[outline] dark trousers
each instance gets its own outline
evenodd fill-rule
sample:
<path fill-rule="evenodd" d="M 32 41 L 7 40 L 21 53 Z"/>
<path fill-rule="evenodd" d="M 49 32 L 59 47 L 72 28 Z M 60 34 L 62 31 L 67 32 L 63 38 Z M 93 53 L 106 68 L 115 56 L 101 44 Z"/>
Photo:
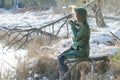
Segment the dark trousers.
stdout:
<path fill-rule="evenodd" d="M 63 55 L 59 55 L 58 57 L 58 61 L 59 71 L 64 74 L 65 73 L 68 71 L 68 67 L 67 66 L 64 62 L 66 59 L 67 58 Z"/>

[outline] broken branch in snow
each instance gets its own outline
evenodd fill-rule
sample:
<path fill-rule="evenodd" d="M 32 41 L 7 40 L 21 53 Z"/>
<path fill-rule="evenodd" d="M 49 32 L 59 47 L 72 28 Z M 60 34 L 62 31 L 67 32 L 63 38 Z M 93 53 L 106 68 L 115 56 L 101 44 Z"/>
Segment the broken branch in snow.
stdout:
<path fill-rule="evenodd" d="M 68 19 L 68 17 L 66 20 L 60 27 L 56 34 L 57 36 L 58 34 L 63 26 L 64 26 Z"/>
<path fill-rule="evenodd" d="M 120 38 L 114 34 L 115 33 L 110 32 L 116 39 L 120 40 Z"/>
<path fill-rule="evenodd" d="M 33 34 L 36 34 L 34 33 L 39 34 L 39 33 L 46 36 L 47 37 L 54 38 L 58 38 L 58 36 L 57 36 L 61 29 L 66 23 L 68 19 L 65 15 L 64 17 L 54 21 L 39 28 L 35 28 L 31 27 L 31 24 L 29 28 L 28 29 L 28 26 L 26 30 L 26 26 L 22 26 L 22 29 L 20 26 L 12 27 L 14 28 L 6 27 L 1 26 L 1 31 L 4 30 L 5 31 L 4 35 L 1 35 L 1 39 L 5 38 L 7 35 L 9 38 L 12 37 L 14 34 L 14 38 L 13 36 L 12 40 L 7 41 L 7 44 L 3 47 L 9 46 L 9 48 L 13 45 L 17 43 L 18 43 L 22 44 L 18 47 L 20 48 L 29 41 L 30 38 L 28 37 L 33 37 Z M 54 25 L 54 24 L 62 20 L 63 20 L 66 19 L 64 23 L 62 24 L 58 30 L 58 31 L 55 35 L 54 33 L 54 28 L 55 30 Z M 42 30 L 43 29 L 51 26 L 52 24 L 52 33 L 47 32 Z"/>

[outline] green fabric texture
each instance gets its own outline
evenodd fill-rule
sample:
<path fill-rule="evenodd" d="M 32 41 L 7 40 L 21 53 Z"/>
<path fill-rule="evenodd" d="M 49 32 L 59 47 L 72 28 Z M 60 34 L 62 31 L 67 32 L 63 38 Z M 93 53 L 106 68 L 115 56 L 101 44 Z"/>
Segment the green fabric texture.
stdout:
<path fill-rule="evenodd" d="M 74 58 L 85 58 L 89 56 L 89 47 L 90 49 L 89 45 L 90 31 L 90 29 L 88 23 L 86 21 L 87 14 L 84 14 L 85 11 L 86 13 L 85 9 L 79 8 L 78 11 L 81 15 L 85 15 L 81 17 L 85 18 L 85 22 L 81 24 L 80 24 L 76 21 L 71 21 L 73 20 L 69 21 L 70 26 L 71 24 L 71 29 L 72 35 L 73 43 L 70 48 L 61 54 L 62 57 L 64 55 L 67 59 Z M 80 13 L 81 12 L 83 13 Z"/>
<path fill-rule="evenodd" d="M 89 56 L 89 44 L 90 30 L 88 25 L 87 22 L 83 24 L 78 26 L 78 28 L 74 27 L 71 27 L 72 36 L 73 40 L 73 44 L 71 45 L 70 49 L 69 49 L 64 52 L 63 51 L 63 55 L 67 58 L 76 58 L 81 57 L 79 58 L 84 58 Z"/>
<path fill-rule="evenodd" d="M 78 14 L 82 21 L 86 21 L 87 17 L 87 13 L 86 9 L 82 8 L 75 8 L 76 15 L 77 14 Z"/>

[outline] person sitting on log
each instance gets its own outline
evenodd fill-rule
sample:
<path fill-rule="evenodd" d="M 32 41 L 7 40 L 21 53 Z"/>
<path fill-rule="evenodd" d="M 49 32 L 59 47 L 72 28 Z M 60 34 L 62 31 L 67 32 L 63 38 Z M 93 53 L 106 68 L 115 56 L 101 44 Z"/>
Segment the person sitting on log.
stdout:
<path fill-rule="evenodd" d="M 62 53 L 57 57 L 60 74 L 60 77 L 62 77 L 68 70 L 67 64 L 66 64 L 63 62 L 67 59 L 82 58 L 80 59 L 89 57 L 89 47 L 90 49 L 89 45 L 90 31 L 90 30 L 89 26 L 87 22 L 87 10 L 84 8 L 78 8 L 76 7 L 72 9 L 74 11 L 72 15 L 73 20 L 69 20 L 68 22 L 71 26 L 71 31 L 72 35 L 73 43 L 70 48 Z M 66 79 L 69 80 L 71 79 Z"/>

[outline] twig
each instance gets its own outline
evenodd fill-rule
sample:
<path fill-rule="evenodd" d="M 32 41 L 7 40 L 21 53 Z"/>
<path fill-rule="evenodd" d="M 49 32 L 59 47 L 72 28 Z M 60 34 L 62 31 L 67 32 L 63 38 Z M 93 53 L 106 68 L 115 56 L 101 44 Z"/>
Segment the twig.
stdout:
<path fill-rule="evenodd" d="M 23 45 L 25 45 L 28 40 L 28 36 L 24 37 L 26 38 L 24 42 L 22 43 L 21 44 L 16 50 L 17 50 L 23 47 Z"/>
<path fill-rule="evenodd" d="M 58 33 L 59 33 L 61 29 L 65 24 L 68 20 L 68 17 L 65 21 L 60 27 L 57 33 L 55 34 L 58 35 Z"/>
<path fill-rule="evenodd" d="M 7 43 L 4 47 L 10 45 L 21 33 L 20 31 L 12 40 Z"/>
<path fill-rule="evenodd" d="M 116 39 L 120 40 L 120 38 L 110 31 L 110 32 Z"/>

